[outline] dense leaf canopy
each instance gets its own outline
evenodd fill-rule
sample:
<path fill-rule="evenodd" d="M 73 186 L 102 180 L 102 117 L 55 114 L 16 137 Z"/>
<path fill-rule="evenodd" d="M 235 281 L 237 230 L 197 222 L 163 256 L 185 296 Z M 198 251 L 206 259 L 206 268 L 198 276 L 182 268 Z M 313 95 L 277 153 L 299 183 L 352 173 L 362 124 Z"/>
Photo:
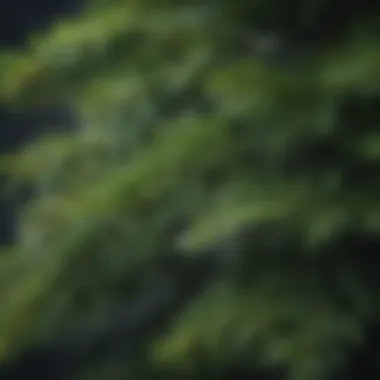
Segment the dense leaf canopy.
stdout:
<path fill-rule="evenodd" d="M 30 40 L 29 51 L 4 55 L 4 99 L 17 106 L 66 105 L 76 115 L 78 127 L 73 132 L 45 137 L 6 160 L 5 169 L 11 172 L 16 183 L 32 185 L 36 194 L 20 213 L 18 241 L 10 252 L 1 255 L 1 280 L 0 351 L 4 357 L 30 343 L 58 336 L 79 323 L 97 327 L 110 307 L 133 295 L 140 280 L 164 265 L 171 256 L 196 261 L 208 255 L 218 258 L 219 265 L 202 290 L 160 334 L 144 343 L 145 352 L 149 352 L 149 372 L 141 358 L 133 368 L 137 376 L 159 376 L 162 367 L 194 377 L 216 377 L 234 365 L 285 369 L 291 380 L 320 379 L 343 364 L 349 350 L 365 341 L 368 325 L 378 321 L 380 209 L 380 134 L 379 130 L 380 48 L 373 12 L 363 20 L 352 18 L 337 39 L 332 33 L 330 44 L 320 42 L 313 31 L 324 29 L 320 23 L 327 1 L 163 1 L 100 1 L 92 2 L 85 14 L 55 25 L 48 34 Z M 118 363 L 114 369 L 102 364 L 107 374 L 128 371 Z"/>

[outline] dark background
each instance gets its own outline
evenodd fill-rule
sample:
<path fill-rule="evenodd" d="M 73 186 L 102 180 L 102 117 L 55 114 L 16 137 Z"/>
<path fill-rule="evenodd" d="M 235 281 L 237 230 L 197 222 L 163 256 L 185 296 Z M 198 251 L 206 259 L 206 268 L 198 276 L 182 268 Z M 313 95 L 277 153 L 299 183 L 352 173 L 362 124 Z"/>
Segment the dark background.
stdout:
<path fill-rule="evenodd" d="M 0 49 L 15 48 L 23 48 L 27 43 L 29 36 L 44 31 L 57 20 L 63 17 L 80 12 L 81 2 L 77 0 L 13 0 L 9 1 L 2 1 L 0 7 Z M 74 124 L 67 110 L 62 109 L 46 109 L 33 112 L 17 113 L 12 111 L 4 105 L 0 104 L 0 154 L 8 153 L 20 147 L 33 138 L 53 128 L 69 128 Z M 14 221 L 12 215 L 16 200 L 0 198 L 0 246 L 7 245 L 12 242 L 14 233 Z M 3 195 L 3 190 L 6 183 L 6 179 L 3 175 L 0 179 L 0 194 Z"/>

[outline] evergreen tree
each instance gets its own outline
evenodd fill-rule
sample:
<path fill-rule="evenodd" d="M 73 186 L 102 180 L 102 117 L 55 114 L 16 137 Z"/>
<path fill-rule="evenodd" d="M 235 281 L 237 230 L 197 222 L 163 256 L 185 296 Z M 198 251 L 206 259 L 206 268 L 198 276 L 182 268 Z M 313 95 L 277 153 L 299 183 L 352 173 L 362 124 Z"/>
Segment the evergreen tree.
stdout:
<path fill-rule="evenodd" d="M 253 377 L 259 367 L 268 373 L 278 371 L 291 380 L 317 380 L 344 376 L 350 351 L 363 347 L 378 325 L 380 201 L 379 166 L 380 154 L 379 113 L 380 66 L 376 7 L 342 5 L 340 1 L 238 1 L 101 0 L 90 2 L 84 15 L 55 25 L 48 34 L 30 40 L 29 51 L 4 58 L 4 99 L 18 106 L 67 105 L 77 117 L 79 127 L 71 133 L 47 136 L 4 161 L 16 184 L 32 186 L 34 195 L 20 211 L 17 244 L 1 256 L 1 287 L 0 344 L 3 360 L 22 351 L 27 346 L 57 339 L 74 331 L 81 351 L 82 333 L 91 333 L 91 359 L 99 349 L 96 361 L 88 359 L 79 378 L 146 378 L 171 377 L 206 378 Z M 97 336 L 110 311 L 132 299 L 139 303 L 149 286 L 159 289 L 153 300 L 161 302 L 161 285 L 173 292 L 173 299 L 163 300 L 159 320 L 149 307 L 135 314 L 146 323 L 134 334 Z M 374 366 L 366 378 L 379 375 Z"/>

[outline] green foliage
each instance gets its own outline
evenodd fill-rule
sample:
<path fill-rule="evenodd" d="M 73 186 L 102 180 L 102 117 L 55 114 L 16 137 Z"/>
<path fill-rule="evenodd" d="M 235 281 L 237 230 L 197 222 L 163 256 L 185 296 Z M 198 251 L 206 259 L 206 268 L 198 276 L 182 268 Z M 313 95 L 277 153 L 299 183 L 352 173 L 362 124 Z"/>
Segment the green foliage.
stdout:
<path fill-rule="evenodd" d="M 170 369 L 197 373 L 200 353 L 209 368 L 219 372 L 237 363 L 286 368 L 292 380 L 321 379 L 341 364 L 350 348 L 364 341 L 366 324 L 377 321 L 379 311 L 377 300 L 380 285 L 375 253 L 364 242 L 380 238 L 380 190 L 378 175 L 380 153 L 379 124 L 380 49 L 373 31 L 365 27 L 354 30 L 331 49 L 317 46 L 294 64 L 281 64 L 273 58 L 257 59 L 255 49 L 255 23 L 250 36 L 241 17 L 251 2 L 208 1 L 197 3 L 158 1 L 100 1 L 83 16 L 54 26 L 48 35 L 33 41 L 24 57 L 15 59 L 7 71 L 3 94 L 8 101 L 29 105 L 58 103 L 71 104 L 80 121 L 79 129 L 64 136 L 49 136 L 6 161 L 16 180 L 33 184 L 38 193 L 21 215 L 18 244 L 1 262 L 1 290 L 0 346 L 5 356 L 28 341 L 54 336 L 83 320 L 93 324 L 109 305 L 130 295 L 135 278 L 170 254 L 201 256 L 207 251 L 228 249 L 233 259 L 183 311 L 164 337 L 150 342 L 152 376 L 159 376 L 163 363 Z M 316 12 L 318 2 L 303 2 L 304 11 L 292 16 L 302 25 L 301 18 Z M 284 27 L 288 25 L 262 5 L 256 12 Z M 185 220 L 187 228 L 179 234 L 174 225 Z M 136 374 L 146 373 L 143 364 Z M 87 300 L 78 305 L 78 298 Z"/>

